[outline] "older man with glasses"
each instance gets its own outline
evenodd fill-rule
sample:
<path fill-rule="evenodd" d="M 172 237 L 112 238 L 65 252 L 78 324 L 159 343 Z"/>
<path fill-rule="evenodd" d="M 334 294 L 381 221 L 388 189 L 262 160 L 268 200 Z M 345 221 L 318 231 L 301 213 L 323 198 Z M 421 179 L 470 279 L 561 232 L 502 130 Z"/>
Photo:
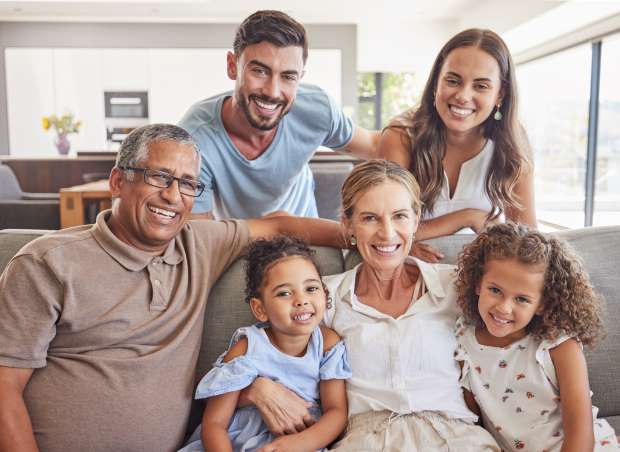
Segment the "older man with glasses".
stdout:
<path fill-rule="evenodd" d="M 0 277 L 0 451 L 174 451 L 183 440 L 191 402 L 194 372 L 202 330 L 205 302 L 217 277 L 238 257 L 252 238 L 288 233 L 304 236 L 317 245 L 339 245 L 339 225 L 326 220 L 280 217 L 258 220 L 188 220 L 195 199 L 205 190 L 199 179 L 200 160 L 196 145 L 186 131 L 173 125 L 157 124 L 136 129 L 123 142 L 109 180 L 113 198 L 112 209 L 100 213 L 95 224 L 53 232 L 30 243 L 17 253 Z"/>

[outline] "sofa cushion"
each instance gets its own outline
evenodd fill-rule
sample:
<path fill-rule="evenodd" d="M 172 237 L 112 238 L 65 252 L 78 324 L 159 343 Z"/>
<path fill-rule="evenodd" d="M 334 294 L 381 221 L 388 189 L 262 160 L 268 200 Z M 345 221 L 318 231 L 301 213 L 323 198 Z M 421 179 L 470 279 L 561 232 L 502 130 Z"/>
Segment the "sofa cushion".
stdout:
<path fill-rule="evenodd" d="M 0 274 L 2 272 L 12 257 L 27 243 L 49 231 L 37 230 L 28 230 L 4 229 L 0 231 Z"/>

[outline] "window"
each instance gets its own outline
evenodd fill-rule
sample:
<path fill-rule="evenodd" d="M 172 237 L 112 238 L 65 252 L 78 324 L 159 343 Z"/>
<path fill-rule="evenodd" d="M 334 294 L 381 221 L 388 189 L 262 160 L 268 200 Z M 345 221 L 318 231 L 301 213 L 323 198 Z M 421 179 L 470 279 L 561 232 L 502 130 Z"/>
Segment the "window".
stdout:
<path fill-rule="evenodd" d="M 598 226 L 605 225 L 620 224 L 620 130 L 618 126 L 620 119 L 620 35 L 615 35 L 610 38 L 603 40 L 601 54 L 601 68 L 599 106 L 599 116 L 594 207 L 593 225 Z"/>
<path fill-rule="evenodd" d="M 586 44 L 521 65 L 516 69 L 520 99 L 520 117 L 527 131 L 534 152 L 536 204 L 537 217 L 540 221 L 571 228 L 583 227 L 585 223 L 585 176 L 587 148 L 591 60 L 591 46 Z"/>
<path fill-rule="evenodd" d="M 414 73 L 359 73 L 358 78 L 358 124 L 362 127 L 370 129 L 382 129 L 395 116 L 414 106 L 418 101 L 422 93 L 422 89 L 417 78 Z"/>

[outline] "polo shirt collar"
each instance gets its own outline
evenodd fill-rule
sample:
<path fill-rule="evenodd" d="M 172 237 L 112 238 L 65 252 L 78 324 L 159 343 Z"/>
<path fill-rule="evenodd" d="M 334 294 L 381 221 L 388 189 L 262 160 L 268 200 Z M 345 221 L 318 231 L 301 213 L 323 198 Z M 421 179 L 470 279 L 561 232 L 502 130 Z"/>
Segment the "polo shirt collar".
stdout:
<path fill-rule="evenodd" d="M 107 210 L 100 213 L 97 217 L 96 221 L 91 230 L 94 238 L 105 251 L 120 264 L 127 269 L 131 271 L 140 271 L 150 264 L 152 260 L 158 259 L 170 265 L 175 265 L 180 263 L 184 259 L 177 243 L 180 239 L 179 235 L 169 243 L 164 253 L 160 256 L 154 255 L 138 249 L 122 241 L 112 233 L 107 223 L 107 221 L 111 215 L 111 210 Z"/>

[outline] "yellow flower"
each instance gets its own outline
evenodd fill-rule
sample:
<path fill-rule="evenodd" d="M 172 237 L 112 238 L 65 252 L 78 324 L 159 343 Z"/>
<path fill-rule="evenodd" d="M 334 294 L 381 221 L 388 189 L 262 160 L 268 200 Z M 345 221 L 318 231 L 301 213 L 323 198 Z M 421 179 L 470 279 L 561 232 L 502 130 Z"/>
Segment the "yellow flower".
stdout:
<path fill-rule="evenodd" d="M 46 131 L 49 130 L 51 123 L 50 125 L 50 121 L 48 117 L 43 117 L 42 120 L 42 126 Z"/>

